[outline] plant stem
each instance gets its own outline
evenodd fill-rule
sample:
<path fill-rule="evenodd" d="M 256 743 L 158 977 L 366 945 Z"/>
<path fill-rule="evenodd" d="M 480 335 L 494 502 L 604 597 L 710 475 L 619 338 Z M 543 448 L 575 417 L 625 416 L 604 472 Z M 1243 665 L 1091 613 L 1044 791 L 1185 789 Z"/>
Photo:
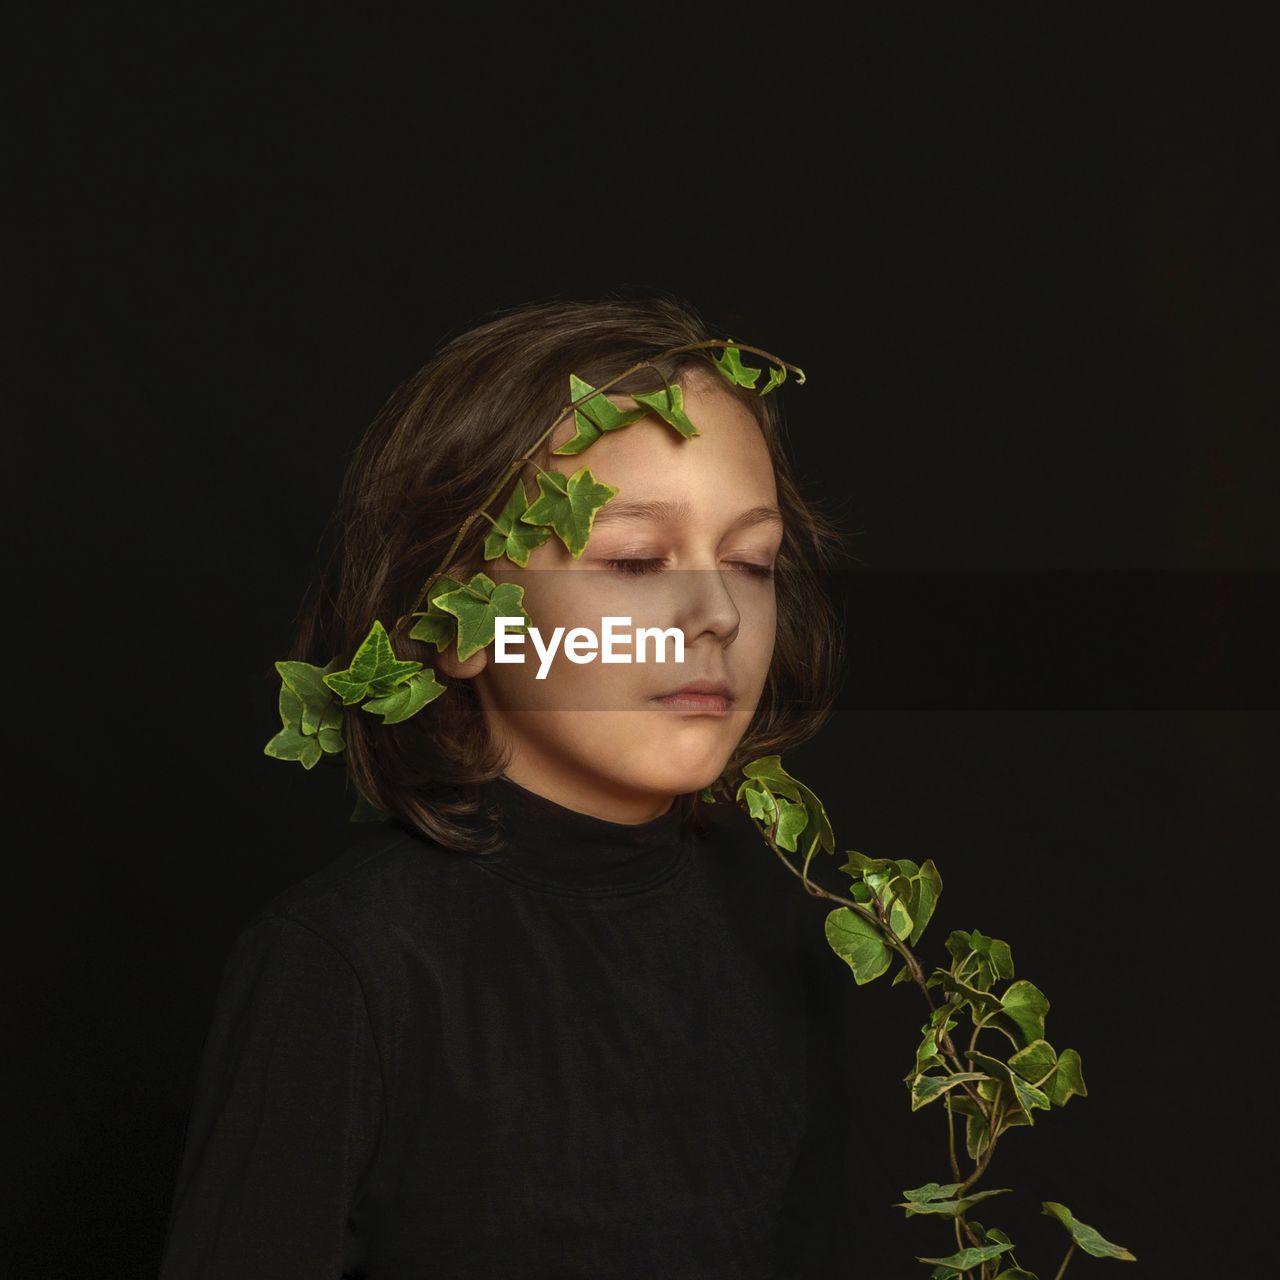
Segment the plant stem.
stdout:
<path fill-rule="evenodd" d="M 955 1220 L 963 1226 L 965 1236 L 968 1238 L 970 1244 L 976 1247 L 981 1247 L 982 1241 L 973 1227 L 968 1221 L 965 1213 L 960 1213 Z M 964 1247 L 963 1242 L 961 1242 L 961 1247 Z"/>
<path fill-rule="evenodd" d="M 981 1018 L 975 1020 L 973 1032 L 966 1053 L 974 1051 L 980 1032 L 985 1029 L 989 1020 L 997 1015 L 1002 1010 L 993 1010 L 992 1012 Z"/>
<path fill-rule="evenodd" d="M 1077 1248 L 1077 1242 L 1073 1240 L 1053 1280 L 1061 1280 L 1065 1274 L 1068 1265 Z"/>
<path fill-rule="evenodd" d="M 988 1122 L 988 1144 L 979 1159 L 973 1171 L 968 1178 L 963 1181 L 955 1194 L 957 1198 L 963 1196 L 968 1189 L 986 1172 L 997 1144 L 997 1140 L 990 1122 Z M 996 1115 L 995 1107 L 993 1103 L 991 1115 Z"/>
<path fill-rule="evenodd" d="M 944 1096 L 944 1104 L 946 1108 L 948 1132 L 948 1140 L 950 1164 L 954 1180 L 958 1182 L 962 1180 L 956 1148 L 954 1126 L 954 1115 L 951 1105 L 951 1099 L 949 1093 Z"/>

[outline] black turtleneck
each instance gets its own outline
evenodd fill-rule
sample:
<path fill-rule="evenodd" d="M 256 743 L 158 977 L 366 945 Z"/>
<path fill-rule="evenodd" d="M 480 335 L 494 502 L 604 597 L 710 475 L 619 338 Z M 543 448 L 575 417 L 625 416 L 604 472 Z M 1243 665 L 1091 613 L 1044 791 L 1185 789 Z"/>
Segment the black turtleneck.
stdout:
<path fill-rule="evenodd" d="M 827 1178 L 845 1168 L 849 1097 L 835 1086 L 847 1030 L 835 992 L 853 980 L 821 935 L 827 905 L 809 897 L 736 808 L 703 804 L 705 835 L 683 827 L 678 806 L 635 826 L 576 812 L 501 777 L 481 789 L 498 811 L 509 845 L 497 854 L 458 854 L 396 821 L 360 825 L 343 857 L 277 896 L 238 935 L 226 963 L 196 1085 L 169 1227 L 162 1280 L 202 1277 L 561 1280 L 798 1277 L 827 1273 L 819 1257 L 848 1257 L 848 1190 Z"/>

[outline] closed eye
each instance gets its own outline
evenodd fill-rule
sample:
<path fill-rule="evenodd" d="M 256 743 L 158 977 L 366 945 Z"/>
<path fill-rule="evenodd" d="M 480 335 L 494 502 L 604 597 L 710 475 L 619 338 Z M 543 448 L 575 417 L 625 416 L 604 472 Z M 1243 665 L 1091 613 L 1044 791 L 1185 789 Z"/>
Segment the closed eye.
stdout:
<path fill-rule="evenodd" d="M 660 558 L 628 558 L 605 560 L 606 565 L 611 568 L 623 573 L 637 575 L 652 572 L 663 565 L 664 561 Z"/>
<path fill-rule="evenodd" d="M 606 560 L 605 564 L 616 571 L 628 574 L 637 575 L 652 573 L 664 564 L 663 558 L 627 558 Z M 750 575 L 766 579 L 773 578 L 773 569 L 768 566 L 747 562 L 731 561 L 730 564 L 735 564 Z"/>

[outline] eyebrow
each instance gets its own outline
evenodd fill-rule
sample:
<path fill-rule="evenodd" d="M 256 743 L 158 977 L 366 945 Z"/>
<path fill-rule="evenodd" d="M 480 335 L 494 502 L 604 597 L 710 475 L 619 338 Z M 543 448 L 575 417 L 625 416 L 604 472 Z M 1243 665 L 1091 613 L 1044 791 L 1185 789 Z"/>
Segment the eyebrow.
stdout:
<path fill-rule="evenodd" d="M 633 500 L 622 501 L 611 500 L 596 511 L 593 522 L 595 526 L 611 522 L 650 520 L 664 522 L 678 522 L 691 515 L 691 506 L 684 501 L 655 500 L 651 501 Z M 743 512 L 733 521 L 731 527 L 750 526 L 772 522 L 783 524 L 782 512 L 775 505 L 758 505 Z"/>

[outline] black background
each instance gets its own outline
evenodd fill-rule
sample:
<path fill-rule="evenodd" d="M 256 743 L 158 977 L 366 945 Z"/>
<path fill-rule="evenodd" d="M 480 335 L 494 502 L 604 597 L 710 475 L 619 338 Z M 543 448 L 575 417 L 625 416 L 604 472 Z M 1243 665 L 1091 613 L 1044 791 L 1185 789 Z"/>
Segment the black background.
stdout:
<path fill-rule="evenodd" d="M 1264 627 L 1277 564 L 1271 391 L 1276 343 L 1271 73 L 1261 32 L 1224 14 L 1128 6 L 901 6 L 763 16 L 676 7 L 403 19 L 298 6 L 246 14 L 71 10 L 16 42 L 17 341 L 7 474 L 11 587 L 5 770 L 12 788 L 13 1137 L 5 1256 L 15 1275 L 144 1275 L 156 1270 L 194 1073 L 226 946 L 263 900 L 340 850 L 349 800 L 336 779 L 270 760 L 275 674 L 348 453 L 384 399 L 442 340 L 501 304 L 652 288 L 682 293 L 721 331 L 802 364 L 809 381 L 781 392 L 802 481 L 857 529 L 855 566 L 838 581 L 849 623 L 849 677 L 838 715 L 788 766 L 825 798 L 842 849 L 936 861 L 948 886 L 929 937 L 976 926 L 1010 941 L 1018 969 L 1050 994 L 1049 1039 L 1079 1048 L 1090 1093 L 1007 1139 L 989 1183 L 1017 1188 L 996 1213 L 1042 1278 L 1054 1274 L 1065 1237 L 1037 1208 L 1055 1198 L 1139 1255 L 1139 1275 L 1197 1276 L 1258 1260 L 1268 1185 L 1256 1149 L 1275 1117 L 1267 1037 L 1276 689 Z M 945 1132 L 935 1111 L 909 1114 L 901 1085 L 922 1015 L 911 993 L 875 983 L 855 993 L 866 1044 L 858 1106 L 866 1198 L 830 1229 L 833 1276 L 925 1275 L 913 1254 L 948 1251 L 947 1232 L 888 1208 L 904 1188 L 945 1174 Z M 1078 1255 L 1069 1274 L 1119 1266 Z"/>

